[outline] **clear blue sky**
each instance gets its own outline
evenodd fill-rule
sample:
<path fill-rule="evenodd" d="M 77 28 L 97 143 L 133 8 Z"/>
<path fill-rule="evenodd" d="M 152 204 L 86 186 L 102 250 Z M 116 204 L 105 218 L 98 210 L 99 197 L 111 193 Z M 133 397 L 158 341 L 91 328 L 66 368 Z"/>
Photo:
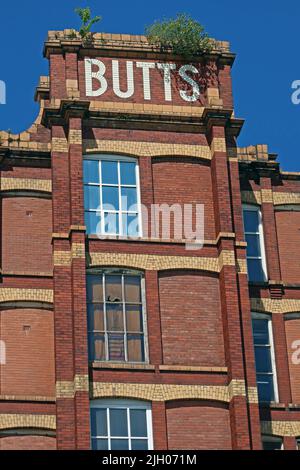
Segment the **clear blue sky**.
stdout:
<path fill-rule="evenodd" d="M 47 61 L 42 56 L 42 47 L 48 30 L 58 30 L 68 28 L 78 28 L 79 21 L 73 11 L 77 6 L 90 6 L 94 15 L 101 14 L 104 20 L 97 27 L 98 31 L 121 33 L 142 34 L 146 25 L 151 24 L 153 20 L 173 16 L 180 12 L 187 12 L 203 24 L 210 35 L 218 39 L 231 41 L 232 52 L 238 53 L 233 70 L 233 85 L 236 116 L 247 119 L 239 140 L 239 145 L 244 146 L 257 143 L 268 143 L 270 151 L 278 153 L 283 170 L 300 171 L 300 105 L 296 106 L 291 103 L 291 83 L 295 80 L 300 80 L 299 23 L 300 15 L 300 0 L 252 0 L 248 2 L 239 0 L 210 0 L 206 1 L 188 0 L 153 0 L 147 1 L 127 0 L 102 1 L 92 0 L 53 0 L 49 2 L 38 0 L 14 1 L 1 1 L 0 7 L 1 17 L 0 39 L 1 55 L 0 78 L 7 83 L 7 105 L 0 105 L 0 129 L 15 132 L 26 130 L 34 120 L 38 111 L 38 106 L 32 99 L 39 75 L 48 75 Z"/>

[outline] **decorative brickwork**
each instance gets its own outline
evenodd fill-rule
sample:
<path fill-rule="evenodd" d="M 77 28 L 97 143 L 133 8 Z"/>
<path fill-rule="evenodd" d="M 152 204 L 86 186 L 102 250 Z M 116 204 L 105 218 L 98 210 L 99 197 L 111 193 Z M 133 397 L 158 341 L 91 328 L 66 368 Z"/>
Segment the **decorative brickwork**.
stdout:
<path fill-rule="evenodd" d="M 127 141 L 99 140 L 83 140 L 83 148 L 86 153 L 99 151 L 103 153 L 106 152 L 112 152 L 122 154 L 126 154 L 138 157 L 146 157 L 167 156 L 171 157 L 182 156 L 193 157 L 208 160 L 211 158 L 211 152 L 209 146 L 203 146 L 176 144 L 170 144 L 150 142 Z"/>
<path fill-rule="evenodd" d="M 251 308 L 253 311 L 271 313 L 275 314 L 278 313 L 284 314 L 294 312 L 299 312 L 300 308 L 300 299 L 281 299 L 281 300 L 265 298 L 251 298 Z"/>
<path fill-rule="evenodd" d="M 42 302 L 53 303 L 53 291 L 49 289 L 31 289 L 9 288 L 0 288 L 0 303 L 6 302 L 25 301 L 31 301 Z"/>
<path fill-rule="evenodd" d="M 300 434 L 300 421 L 261 421 L 261 430 L 262 434 L 280 436 L 285 437 L 283 436 L 298 437 Z"/>
<path fill-rule="evenodd" d="M 1 430 L 17 428 L 32 428 L 43 429 L 56 430 L 56 420 L 54 415 L 25 414 L 0 414 L 0 428 Z"/>
<path fill-rule="evenodd" d="M 241 191 L 242 197 L 242 203 L 255 204 L 259 205 L 263 202 L 268 202 L 272 203 L 276 206 L 277 205 L 300 204 L 300 193 L 289 193 L 266 190 L 264 191 Z"/>
<path fill-rule="evenodd" d="M 52 192 L 52 181 L 50 180 L 31 179 L 19 178 L 5 178 L 1 177 L 0 180 L 0 191 L 17 191 L 15 190 L 23 191 L 36 191 L 50 193 Z"/>

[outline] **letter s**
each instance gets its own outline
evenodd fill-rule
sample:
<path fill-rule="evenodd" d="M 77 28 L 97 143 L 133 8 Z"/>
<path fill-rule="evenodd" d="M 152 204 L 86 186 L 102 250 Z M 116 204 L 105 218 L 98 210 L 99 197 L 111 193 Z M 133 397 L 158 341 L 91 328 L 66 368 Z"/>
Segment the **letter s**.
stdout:
<path fill-rule="evenodd" d="M 191 102 L 197 101 L 200 95 L 200 91 L 198 83 L 197 83 L 185 73 L 188 71 L 194 73 L 199 73 L 197 69 L 197 68 L 190 64 L 188 64 L 183 66 L 179 69 L 179 74 L 183 80 L 192 86 L 193 93 L 194 94 L 190 95 L 185 91 L 180 89 L 180 95 L 182 99 L 186 101 Z"/>

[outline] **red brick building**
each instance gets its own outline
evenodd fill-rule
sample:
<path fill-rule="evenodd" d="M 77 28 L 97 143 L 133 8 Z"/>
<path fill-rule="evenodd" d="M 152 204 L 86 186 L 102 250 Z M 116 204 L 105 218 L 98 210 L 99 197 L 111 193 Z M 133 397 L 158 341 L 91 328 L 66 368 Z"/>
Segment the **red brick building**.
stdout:
<path fill-rule="evenodd" d="M 70 31 L 50 32 L 43 51 L 50 64 L 49 77 L 41 77 L 35 96 L 42 110 L 30 130 L 17 135 L 0 132 L 1 249 L 0 322 L 0 449 L 227 449 L 296 448 L 300 433 L 300 173 L 283 172 L 265 144 L 241 149 L 235 144 L 244 121 L 234 116 L 230 74 L 234 58 L 226 42 L 217 42 L 213 52 L 187 62 L 151 47 L 143 36 L 95 34 L 91 42 L 84 42 Z M 168 238 L 149 214 L 153 205 L 204 205 L 204 239 L 202 248 L 191 249 L 174 216 Z M 190 230 L 195 216 L 186 220 Z M 109 216 L 114 222 L 114 229 L 106 222 Z"/>

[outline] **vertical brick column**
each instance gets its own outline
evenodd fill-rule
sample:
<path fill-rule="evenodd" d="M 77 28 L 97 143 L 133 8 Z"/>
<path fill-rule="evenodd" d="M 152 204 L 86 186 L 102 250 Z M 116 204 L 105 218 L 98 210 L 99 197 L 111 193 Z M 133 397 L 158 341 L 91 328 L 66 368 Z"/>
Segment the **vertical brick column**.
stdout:
<path fill-rule="evenodd" d="M 152 402 L 152 424 L 153 432 L 154 450 L 168 450 L 167 426 L 166 411 L 166 402 Z"/>
<path fill-rule="evenodd" d="M 158 271 L 146 271 L 145 274 L 146 296 L 147 315 L 148 333 L 149 355 L 150 363 L 158 366 L 163 363 L 162 339 L 161 326 L 160 310 L 159 301 L 159 294 Z"/>
<path fill-rule="evenodd" d="M 143 206 L 147 209 L 147 215 L 143 213 L 143 237 L 151 237 L 151 207 L 154 202 L 153 176 L 152 169 L 152 161 L 151 157 L 143 157 L 139 159 L 140 180 L 141 202 Z"/>
<path fill-rule="evenodd" d="M 283 439 L 284 450 L 296 450 L 296 446 L 297 446 L 295 437 L 291 436 L 285 436 Z"/>
<path fill-rule="evenodd" d="M 68 146 L 63 127 L 52 125 L 52 164 L 53 202 L 53 226 L 54 234 L 53 241 L 54 263 L 54 309 L 55 343 L 56 389 L 57 398 L 56 403 L 56 424 L 57 448 L 67 450 L 75 448 L 75 436 L 74 431 L 75 427 L 74 404 L 72 386 L 70 387 L 74 380 L 73 335 L 72 291 L 71 286 L 72 280 L 70 260 L 70 246 L 68 236 L 70 224 L 70 187 L 68 161 Z"/>
<path fill-rule="evenodd" d="M 278 244 L 276 229 L 276 224 L 274 208 L 272 196 L 272 185 L 270 177 L 261 176 L 260 180 L 262 195 L 262 214 L 264 233 L 264 238 L 267 262 L 268 277 L 272 284 L 278 285 L 281 283 L 280 261 L 279 257 Z M 283 315 L 279 314 L 273 314 L 272 320 L 277 377 L 279 397 L 279 401 L 285 403 L 290 403 L 292 399 L 289 371 L 289 367 L 287 347 L 285 328 Z M 271 298 L 272 296 L 272 285 L 270 286 Z"/>
<path fill-rule="evenodd" d="M 87 319 L 86 294 L 86 272 L 85 239 L 83 191 L 83 172 L 82 168 L 83 164 L 82 133 L 82 118 L 77 115 L 82 113 L 77 109 L 73 114 L 70 110 L 68 139 L 69 147 L 69 163 L 70 185 L 71 212 L 70 216 L 71 222 L 70 230 L 71 234 L 72 282 L 73 318 L 74 354 L 74 361 L 75 375 L 74 379 L 76 440 L 76 449 L 90 449 L 90 426 L 89 403 L 88 356 Z"/>
<path fill-rule="evenodd" d="M 244 355 L 244 362 L 249 419 L 251 442 L 251 448 L 255 450 L 261 450 L 262 446 L 261 435 L 259 409 L 257 390 L 255 360 L 253 341 L 251 313 L 248 284 L 246 253 L 246 244 L 244 241 L 244 235 L 242 211 L 242 204 L 240 192 L 239 172 L 237 156 L 229 158 L 229 170 L 233 219 L 233 228 L 235 235 L 235 242 L 236 258 L 238 261 L 238 273 L 237 278 L 240 307 L 242 313 L 241 317 L 242 331 L 242 340 Z M 236 145 L 234 140 L 233 145 Z"/>
<path fill-rule="evenodd" d="M 212 154 L 212 180 L 216 229 L 216 234 L 219 238 L 218 248 L 220 258 L 227 253 L 231 260 L 221 267 L 220 278 L 221 303 L 226 363 L 228 368 L 228 381 L 232 384 L 233 394 L 230 404 L 230 413 L 233 449 L 250 449 L 250 443 L 249 420 L 245 390 L 240 392 L 235 391 L 235 384 L 241 384 L 244 388 L 245 380 L 244 361 L 242 349 L 242 339 L 239 298 L 237 282 L 236 263 L 234 252 L 234 239 L 230 235 L 233 231 L 233 227 L 230 192 L 230 185 L 225 136 L 225 119 L 211 118 L 207 115 L 208 137 Z"/>

